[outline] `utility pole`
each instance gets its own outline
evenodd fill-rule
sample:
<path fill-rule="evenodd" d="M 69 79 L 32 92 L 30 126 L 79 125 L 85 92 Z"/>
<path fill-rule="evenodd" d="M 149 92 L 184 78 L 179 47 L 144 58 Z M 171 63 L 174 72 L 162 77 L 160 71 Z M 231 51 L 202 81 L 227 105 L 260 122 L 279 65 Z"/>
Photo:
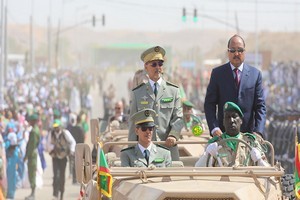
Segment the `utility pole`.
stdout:
<path fill-rule="evenodd" d="M 34 36 L 33 23 L 33 14 L 34 0 L 32 0 L 32 4 L 30 20 L 30 70 L 28 71 L 33 72 L 34 70 L 35 63 L 34 46 L 34 38 L 33 40 Z"/>
<path fill-rule="evenodd" d="M 5 44 L 4 33 L 5 33 L 4 28 L 5 30 L 4 21 L 4 0 L 1 0 L 1 42 L 1 47 L 0 51 L 1 55 L 0 60 L 0 100 L 1 110 L 4 103 L 4 48 Z"/>
<path fill-rule="evenodd" d="M 51 30 L 52 30 L 51 19 L 51 0 L 49 0 L 49 9 L 48 24 L 48 63 L 50 70 L 52 66 L 52 43 L 51 45 L 52 41 Z"/>

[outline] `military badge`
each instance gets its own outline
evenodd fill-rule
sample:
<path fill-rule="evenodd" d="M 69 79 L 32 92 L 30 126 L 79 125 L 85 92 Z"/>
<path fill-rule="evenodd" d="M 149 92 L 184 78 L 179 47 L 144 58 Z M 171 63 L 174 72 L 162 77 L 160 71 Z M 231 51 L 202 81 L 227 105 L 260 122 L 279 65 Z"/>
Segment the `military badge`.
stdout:
<path fill-rule="evenodd" d="M 157 158 L 152 162 L 158 163 L 162 163 L 164 160 L 164 158 Z"/>
<path fill-rule="evenodd" d="M 146 96 L 144 96 L 140 99 L 144 99 L 142 100 L 146 101 L 148 97 Z"/>
<path fill-rule="evenodd" d="M 203 132 L 203 130 L 201 126 L 200 125 L 196 125 L 192 127 L 192 132 L 194 136 L 200 136 Z"/>
<path fill-rule="evenodd" d="M 147 109 L 144 113 L 146 117 L 149 117 L 150 115 L 149 109 L 148 111 Z"/>
<path fill-rule="evenodd" d="M 165 98 L 161 99 L 161 102 L 164 103 L 168 103 L 173 101 L 173 97 L 168 97 L 170 98 Z"/>
<path fill-rule="evenodd" d="M 146 101 L 141 101 L 140 103 L 143 105 L 146 105 L 150 102 Z"/>
<path fill-rule="evenodd" d="M 159 52 L 160 49 L 159 46 L 156 46 L 154 49 L 155 52 Z"/>

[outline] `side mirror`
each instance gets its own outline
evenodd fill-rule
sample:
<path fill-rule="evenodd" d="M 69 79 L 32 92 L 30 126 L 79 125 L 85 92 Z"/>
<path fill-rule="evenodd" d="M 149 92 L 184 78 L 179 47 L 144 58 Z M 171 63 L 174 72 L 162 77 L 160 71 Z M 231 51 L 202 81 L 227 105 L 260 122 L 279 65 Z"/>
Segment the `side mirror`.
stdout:
<path fill-rule="evenodd" d="M 76 144 L 75 151 L 75 162 L 76 176 L 77 182 L 87 184 L 92 178 L 92 164 L 91 151 L 89 145 L 82 143 L 78 143 L 80 144 Z"/>

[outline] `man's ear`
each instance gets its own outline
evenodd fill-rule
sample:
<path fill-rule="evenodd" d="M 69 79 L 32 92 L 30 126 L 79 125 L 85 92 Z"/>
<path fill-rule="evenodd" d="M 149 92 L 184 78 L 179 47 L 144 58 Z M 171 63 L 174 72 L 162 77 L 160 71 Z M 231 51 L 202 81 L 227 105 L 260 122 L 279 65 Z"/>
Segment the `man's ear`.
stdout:
<path fill-rule="evenodd" d="M 138 128 L 135 128 L 135 132 L 137 136 L 138 134 Z"/>

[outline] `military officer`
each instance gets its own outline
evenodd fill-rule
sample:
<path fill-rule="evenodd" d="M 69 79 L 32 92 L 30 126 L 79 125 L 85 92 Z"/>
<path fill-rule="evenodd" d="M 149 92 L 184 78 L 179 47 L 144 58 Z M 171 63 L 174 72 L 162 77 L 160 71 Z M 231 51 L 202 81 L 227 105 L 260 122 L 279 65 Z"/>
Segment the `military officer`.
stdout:
<path fill-rule="evenodd" d="M 196 132 L 199 134 L 200 134 L 203 132 L 204 128 L 204 126 L 200 118 L 200 117 L 197 116 L 193 114 L 193 110 L 194 104 L 188 100 L 187 99 L 183 99 L 182 101 L 183 115 L 184 126 L 186 131 L 190 131 L 190 129 L 193 133 Z"/>
<path fill-rule="evenodd" d="M 149 78 L 148 83 L 142 83 L 131 91 L 131 102 L 130 113 L 131 117 L 135 113 L 143 109 L 147 108 L 155 110 L 156 114 L 154 117 L 154 123 L 156 124 L 155 131 L 153 135 L 153 140 L 164 141 L 166 147 L 170 148 L 172 160 L 179 160 L 179 154 L 176 142 L 179 139 L 181 130 L 183 126 L 182 115 L 182 109 L 178 86 L 162 79 L 165 51 L 161 46 L 156 46 L 148 49 L 141 54 L 141 59 L 144 63 L 144 68 Z M 137 141 L 137 136 L 134 130 L 136 125 L 130 120 L 128 141 Z"/>
<path fill-rule="evenodd" d="M 224 116 L 223 123 L 225 128 L 225 132 L 221 136 L 222 139 L 232 138 L 236 138 L 244 140 L 247 143 L 251 145 L 252 149 L 247 148 L 245 144 L 234 141 L 228 141 L 222 146 L 218 146 L 217 140 L 219 140 L 218 136 L 213 137 L 208 143 L 209 143 L 204 153 L 195 164 L 196 167 L 202 166 L 206 166 L 208 157 L 209 154 L 214 157 L 213 166 L 230 166 L 250 166 L 254 165 L 265 166 L 270 166 L 263 151 L 263 149 L 259 141 L 262 139 L 257 137 L 260 137 L 250 133 L 241 133 L 240 130 L 242 123 L 243 114 L 239 106 L 232 102 L 226 102 L 224 105 Z M 248 155 L 250 150 L 250 156 Z"/>
<path fill-rule="evenodd" d="M 37 161 L 37 156 L 38 152 L 37 149 L 39 144 L 40 138 L 40 133 L 39 128 L 37 124 L 38 120 L 38 114 L 34 113 L 28 117 L 28 121 L 31 126 L 32 127 L 29 135 L 29 139 L 26 148 L 26 155 L 25 153 L 24 161 L 28 159 L 28 164 L 27 162 L 28 168 L 28 174 L 29 180 L 31 187 L 31 193 L 27 198 L 26 196 L 26 200 L 33 200 L 35 196 L 36 181 Z"/>
<path fill-rule="evenodd" d="M 135 125 L 135 133 L 138 138 L 138 143 L 134 146 L 129 147 L 122 150 L 120 158 L 122 167 L 147 167 L 151 165 L 155 165 L 157 167 L 169 167 L 171 164 L 171 155 L 169 150 L 165 147 L 158 145 L 152 144 L 152 137 L 155 124 L 154 123 L 154 118 L 156 114 L 154 110 L 150 109 L 143 109 L 132 115 L 131 119 Z"/>

